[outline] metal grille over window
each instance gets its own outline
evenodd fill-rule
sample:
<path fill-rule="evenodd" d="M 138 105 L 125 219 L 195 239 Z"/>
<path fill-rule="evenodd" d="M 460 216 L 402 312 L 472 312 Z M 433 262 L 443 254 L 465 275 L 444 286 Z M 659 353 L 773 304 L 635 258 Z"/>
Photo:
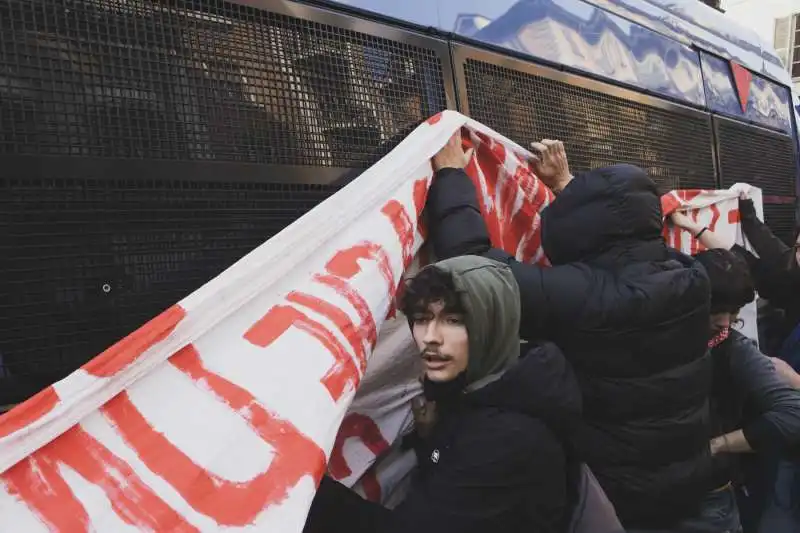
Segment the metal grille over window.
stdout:
<path fill-rule="evenodd" d="M 728 187 L 738 182 L 750 183 L 761 188 L 766 196 L 795 196 L 795 156 L 791 137 L 752 126 L 725 119 L 715 118 L 717 129 L 719 149 L 720 170 L 724 186 Z"/>
<path fill-rule="evenodd" d="M 0 403 L 17 401 L 64 375 L 120 339 L 227 268 L 231 264 L 327 197 L 332 188 L 318 185 L 204 183 L 148 181 L 44 179 L 40 180 L 18 180 L 5 178 L 0 181 L 0 254 L 3 258 L 0 285 L 0 378 L 13 378 L 6 384 L 0 379 Z"/>
<path fill-rule="evenodd" d="M 433 51 L 334 27 L 231 3 L 212 0 L 2 0 L 0 12 L 0 153 L 233 161 L 279 164 L 366 168 L 389 148 L 381 144 L 446 106 L 440 58 Z"/>
<path fill-rule="evenodd" d="M 795 203 L 764 203 L 764 221 L 770 228 L 775 235 L 788 245 L 795 243 L 796 230 L 795 217 L 796 212 Z"/>
<path fill-rule="evenodd" d="M 778 237 L 788 244 L 792 243 L 795 230 L 795 157 L 793 143 L 791 137 L 734 121 L 715 117 L 718 141 L 718 153 L 723 186 L 728 187 L 738 182 L 749 183 L 762 189 L 765 199 L 764 211 L 765 221 Z"/>
<path fill-rule="evenodd" d="M 467 59 L 464 66 L 470 115 L 527 148 L 531 141 L 546 138 L 564 140 L 572 170 L 581 171 L 619 163 L 630 163 L 643 167 L 664 192 L 676 188 L 715 188 L 715 181 L 710 120 L 705 116 L 670 111 L 473 59 Z"/>
<path fill-rule="evenodd" d="M 330 195 L 335 186 L 270 182 L 270 165 L 306 166 L 309 174 L 317 169 L 365 169 L 387 152 L 418 122 L 446 107 L 440 56 L 434 51 L 317 22 L 215 0 L 0 0 L 0 157 L 17 161 L 0 169 L 0 404 L 18 401 L 69 372 L 209 280 Z M 121 176 L 105 170 L 104 162 L 133 164 L 143 172 Z M 183 170 L 176 176 L 162 170 L 168 165 L 203 166 L 202 180 Z M 244 178 L 236 172 L 248 164 L 264 165 L 264 172 Z M 68 165 L 37 165 L 53 158 Z"/>

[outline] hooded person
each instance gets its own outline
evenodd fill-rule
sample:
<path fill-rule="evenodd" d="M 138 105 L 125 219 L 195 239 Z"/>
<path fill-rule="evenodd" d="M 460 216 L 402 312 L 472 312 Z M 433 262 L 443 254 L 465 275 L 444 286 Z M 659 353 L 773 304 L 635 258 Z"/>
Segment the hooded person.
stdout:
<path fill-rule="evenodd" d="M 571 176 L 562 144 L 554 140 L 536 144 L 539 154 L 533 163 L 538 177 L 556 193 L 556 198 L 541 214 L 542 243 L 551 268 L 517 262 L 511 255 L 492 247 L 474 184 L 463 169 L 467 161 L 457 135 L 434 158 L 435 175 L 426 204 L 427 225 L 435 256 L 442 259 L 468 254 L 491 257 L 508 265 L 521 290 L 520 334 L 523 339 L 554 341 L 574 370 L 583 394 L 583 420 L 575 437 L 579 455 L 594 472 L 626 528 L 667 529 L 683 517 L 693 515 L 704 496 L 695 480 L 709 465 L 709 397 L 711 393 L 713 366 L 708 352 L 710 287 L 706 271 L 692 259 L 668 248 L 662 237 L 663 225 L 660 198 L 655 185 L 642 169 L 629 165 L 617 165 Z"/>
<path fill-rule="evenodd" d="M 501 531 L 505 533 L 563 533 L 569 513 L 568 452 L 563 444 L 580 412 L 581 400 L 576 381 L 568 365 L 554 345 L 537 347 L 520 360 L 520 293 L 509 266 L 481 257 L 466 256 L 437 263 L 424 269 L 406 284 L 399 308 L 407 316 L 424 368 L 425 423 L 420 423 L 413 441 L 419 464 L 406 498 L 394 511 L 367 501 L 331 479 L 324 478 L 312 504 L 304 532 L 311 533 L 342 531 L 359 532 L 458 533 Z"/>

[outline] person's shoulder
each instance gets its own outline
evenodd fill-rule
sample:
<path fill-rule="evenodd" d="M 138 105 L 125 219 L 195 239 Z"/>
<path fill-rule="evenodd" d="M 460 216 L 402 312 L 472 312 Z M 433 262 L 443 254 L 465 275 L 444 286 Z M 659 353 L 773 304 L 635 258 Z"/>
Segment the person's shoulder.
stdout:
<path fill-rule="evenodd" d="M 561 444 L 549 425 L 540 418 L 518 411 L 494 408 L 480 408 L 472 411 L 466 423 L 465 429 L 469 434 L 469 440 L 478 441 L 485 446 L 497 449 L 513 449 L 521 452 L 526 451 L 561 450 Z"/>
<path fill-rule="evenodd" d="M 724 351 L 729 362 L 731 370 L 735 375 L 744 380 L 750 380 L 755 379 L 758 374 L 765 373 L 770 373 L 774 371 L 774 367 L 767 356 L 763 355 L 755 341 L 737 330 L 731 329 L 727 339 L 717 347 Z"/>
<path fill-rule="evenodd" d="M 745 351 L 749 354 L 762 355 L 758 347 L 757 342 L 736 329 L 730 329 L 727 340 L 722 344 L 740 350 Z"/>

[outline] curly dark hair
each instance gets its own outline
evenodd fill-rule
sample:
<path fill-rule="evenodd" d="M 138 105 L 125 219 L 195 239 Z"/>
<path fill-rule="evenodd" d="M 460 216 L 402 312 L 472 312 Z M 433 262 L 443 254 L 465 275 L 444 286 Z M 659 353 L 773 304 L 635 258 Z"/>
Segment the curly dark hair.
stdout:
<path fill-rule="evenodd" d="M 463 314 L 465 310 L 462 301 L 461 296 L 456 288 L 452 275 L 448 272 L 439 269 L 435 267 L 427 267 L 421 271 L 414 277 L 407 280 L 399 298 L 398 309 L 406 315 L 410 321 L 415 314 L 427 312 L 429 305 L 433 303 L 441 302 L 446 312 Z"/>
<path fill-rule="evenodd" d="M 755 286 L 746 260 L 735 252 L 723 249 L 713 249 L 698 253 L 695 257 L 704 267 L 710 279 L 711 291 L 711 314 L 724 312 L 738 313 L 740 309 L 755 299 Z"/>

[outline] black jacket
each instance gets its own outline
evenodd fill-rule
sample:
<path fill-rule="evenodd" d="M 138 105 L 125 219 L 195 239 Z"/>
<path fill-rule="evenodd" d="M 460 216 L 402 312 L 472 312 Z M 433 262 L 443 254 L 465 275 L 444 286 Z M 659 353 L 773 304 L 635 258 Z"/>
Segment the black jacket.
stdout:
<path fill-rule="evenodd" d="M 712 350 L 715 368 L 712 401 L 712 414 L 714 435 L 722 435 L 740 429 L 754 451 L 779 454 L 792 450 L 800 443 L 800 391 L 794 389 L 779 375 L 770 360 L 761 353 L 754 342 L 737 331 L 731 331 L 730 336 Z M 737 478 L 737 454 L 719 454 L 714 461 L 714 473 L 707 486 L 712 489 Z"/>
<path fill-rule="evenodd" d="M 543 268 L 518 262 L 507 254 L 491 247 L 473 184 L 463 170 L 443 169 L 432 183 L 426 208 L 431 241 L 438 259 L 463 254 L 484 254 L 510 264 L 521 290 L 521 337 L 531 340 L 546 339 L 557 343 L 575 369 L 584 396 L 584 421 L 578 442 L 582 455 L 600 481 L 627 527 L 657 527 L 692 511 L 702 495 L 696 480 L 708 462 L 709 416 L 708 399 L 711 387 L 712 361 L 708 353 L 710 284 L 704 269 L 690 258 L 668 249 L 663 241 L 660 200 L 653 182 L 638 167 L 619 165 L 578 175 L 542 214 L 542 235 L 544 250 L 554 267 Z"/>
<path fill-rule="evenodd" d="M 483 533 L 487 532 L 520 533 L 562 533 L 568 509 L 568 487 L 567 454 L 562 443 L 573 421 L 580 416 L 580 393 L 571 370 L 556 346 L 547 345 L 534 349 L 499 379 L 446 405 L 436 404 L 440 415 L 431 435 L 416 447 L 420 467 L 405 501 L 392 511 L 364 500 L 341 485 L 327 478 L 323 480 L 310 510 L 304 533 L 328 533 L 344 531 L 351 533 Z"/>
<path fill-rule="evenodd" d="M 795 257 L 795 251 L 775 236 L 767 226 L 758 219 L 752 200 L 743 200 L 739 202 L 742 228 L 748 240 L 760 257 L 757 257 L 737 245 L 733 248 L 747 259 L 760 296 L 767 299 L 775 307 L 784 311 L 784 317 L 774 333 L 778 345 L 770 346 L 769 353 L 776 356 L 780 344 L 800 321 L 800 268 Z"/>

